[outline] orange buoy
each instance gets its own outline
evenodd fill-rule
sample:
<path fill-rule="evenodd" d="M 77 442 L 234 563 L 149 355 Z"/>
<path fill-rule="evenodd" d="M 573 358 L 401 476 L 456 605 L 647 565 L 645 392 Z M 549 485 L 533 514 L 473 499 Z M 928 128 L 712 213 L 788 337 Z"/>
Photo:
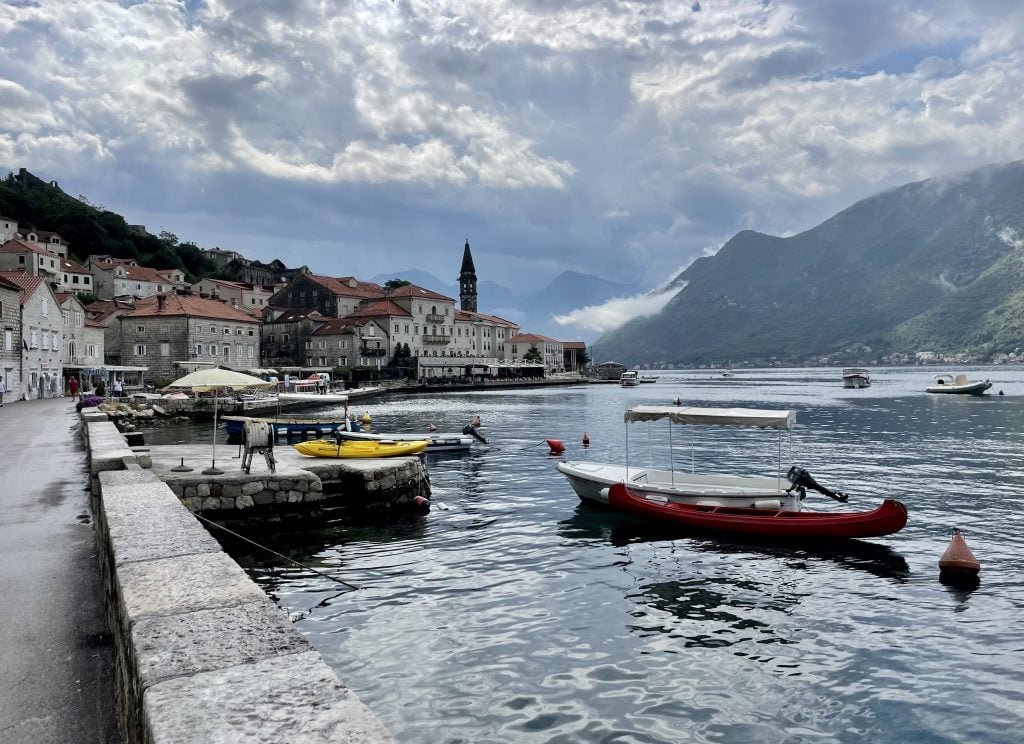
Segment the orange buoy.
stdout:
<path fill-rule="evenodd" d="M 479 415 L 475 415 L 471 422 L 472 426 L 479 428 L 481 425 L 481 421 Z"/>
<path fill-rule="evenodd" d="M 960 530 L 954 529 L 950 543 L 938 562 L 941 575 L 952 578 L 958 577 L 963 578 L 972 578 L 977 576 L 980 570 L 980 565 L 967 545 Z"/>
<path fill-rule="evenodd" d="M 562 454 L 565 450 L 565 446 L 562 440 L 554 439 L 547 439 L 546 442 L 550 449 L 550 454 Z"/>
<path fill-rule="evenodd" d="M 590 442 L 589 434 L 585 432 L 583 436 L 582 443 L 585 446 L 589 446 Z"/>

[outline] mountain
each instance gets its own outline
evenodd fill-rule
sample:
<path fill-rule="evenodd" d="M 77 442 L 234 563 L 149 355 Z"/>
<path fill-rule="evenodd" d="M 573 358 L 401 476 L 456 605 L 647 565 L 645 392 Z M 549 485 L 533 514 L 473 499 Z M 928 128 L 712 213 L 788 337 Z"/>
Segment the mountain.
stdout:
<path fill-rule="evenodd" d="M 1024 347 L 1024 160 L 908 184 L 879 193 L 859 202 L 808 231 L 784 239 L 748 230 L 737 234 L 713 256 L 698 259 L 678 277 L 683 287 L 658 314 L 630 321 L 595 342 L 595 359 L 616 359 L 629 364 L 699 365 L 747 362 L 752 364 L 875 361 L 923 351 L 972 354 L 982 358 Z"/>
<path fill-rule="evenodd" d="M 614 297 L 634 294 L 638 290 L 630 285 L 610 281 L 593 275 L 565 270 L 540 291 L 520 293 L 496 283 L 482 280 L 478 282 L 478 307 L 481 312 L 496 315 L 518 323 L 524 331 L 539 333 L 563 340 L 579 338 L 576 331 L 569 332 L 551 319 L 553 315 L 565 313 L 575 308 L 602 303 Z M 370 280 L 380 284 L 395 277 L 459 300 L 458 284 L 446 284 L 428 271 L 408 270 L 376 275 Z"/>

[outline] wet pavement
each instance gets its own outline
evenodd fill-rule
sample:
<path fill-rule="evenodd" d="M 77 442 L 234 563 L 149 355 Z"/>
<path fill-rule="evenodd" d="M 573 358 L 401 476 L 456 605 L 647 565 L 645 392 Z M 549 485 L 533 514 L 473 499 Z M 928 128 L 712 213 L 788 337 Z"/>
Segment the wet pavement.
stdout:
<path fill-rule="evenodd" d="M 70 398 L 9 402 L 0 408 L 0 649 L 0 742 L 7 744 L 85 743 L 116 744 L 119 740 L 114 716 L 112 646 L 103 618 L 103 600 L 92 520 L 85 453 L 79 433 L 79 422 Z"/>

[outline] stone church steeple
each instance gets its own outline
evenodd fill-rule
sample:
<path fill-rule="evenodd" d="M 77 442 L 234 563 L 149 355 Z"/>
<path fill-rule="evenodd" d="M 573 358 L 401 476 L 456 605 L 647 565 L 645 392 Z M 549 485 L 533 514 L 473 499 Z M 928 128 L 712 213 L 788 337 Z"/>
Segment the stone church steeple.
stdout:
<path fill-rule="evenodd" d="M 459 276 L 460 298 L 460 306 L 463 311 L 477 312 L 477 277 L 471 253 L 468 237 L 465 243 L 462 264 Z"/>

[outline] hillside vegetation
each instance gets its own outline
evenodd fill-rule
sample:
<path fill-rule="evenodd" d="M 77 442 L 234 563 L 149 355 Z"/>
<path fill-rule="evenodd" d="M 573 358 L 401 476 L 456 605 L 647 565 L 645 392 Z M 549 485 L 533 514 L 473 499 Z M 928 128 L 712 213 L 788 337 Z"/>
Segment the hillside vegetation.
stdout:
<path fill-rule="evenodd" d="M 23 225 L 30 224 L 36 229 L 56 232 L 69 243 L 71 256 L 82 261 L 90 254 L 108 254 L 119 258 L 136 259 L 139 264 L 159 269 L 177 268 L 185 271 L 190 281 L 215 274 L 216 267 L 194 243 L 178 243 L 176 236 L 166 233 L 158 237 L 129 226 L 122 216 L 108 210 L 97 208 L 31 176 L 20 180 L 9 174 L 0 184 L 0 215 L 14 219 Z"/>
<path fill-rule="evenodd" d="M 876 361 L 887 355 L 912 355 L 918 351 L 985 356 L 1024 348 L 1024 160 L 909 184 L 867 198 L 804 233 L 784 239 L 747 230 L 736 235 L 714 256 L 698 259 L 678 279 L 687 283 L 658 315 L 636 319 L 599 339 L 594 349 L 598 360 L 615 359 L 629 364 L 660 363 L 684 365 L 738 363 Z"/>

